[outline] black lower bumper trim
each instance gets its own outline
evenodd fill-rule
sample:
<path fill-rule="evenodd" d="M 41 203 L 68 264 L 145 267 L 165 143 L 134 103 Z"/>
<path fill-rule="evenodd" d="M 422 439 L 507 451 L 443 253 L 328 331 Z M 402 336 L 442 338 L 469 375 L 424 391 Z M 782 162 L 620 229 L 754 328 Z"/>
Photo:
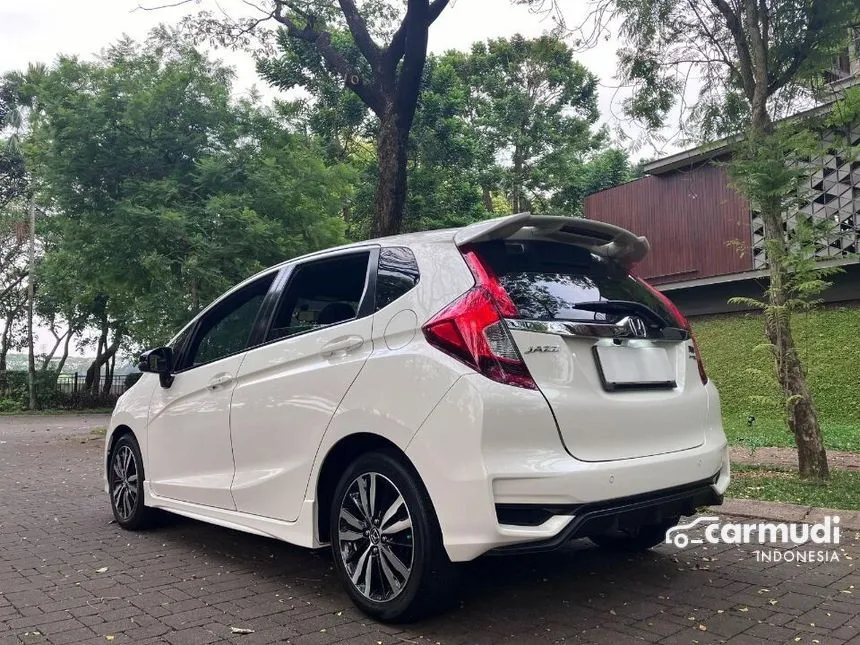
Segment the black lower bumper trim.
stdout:
<path fill-rule="evenodd" d="M 500 547 L 490 550 L 490 554 L 532 553 L 553 550 L 572 540 L 640 526 L 659 524 L 681 516 L 694 515 L 698 507 L 722 504 L 723 498 L 712 487 L 720 473 L 713 477 L 687 485 L 645 494 L 593 503 L 553 508 L 551 515 L 570 514 L 575 518 L 557 535 L 549 539 Z M 526 512 L 530 505 L 516 505 L 516 509 L 508 505 L 497 510 L 498 517 L 509 516 L 514 509 L 523 517 L 530 517 Z M 546 507 L 533 506 L 533 517 L 545 515 L 550 510 Z"/>

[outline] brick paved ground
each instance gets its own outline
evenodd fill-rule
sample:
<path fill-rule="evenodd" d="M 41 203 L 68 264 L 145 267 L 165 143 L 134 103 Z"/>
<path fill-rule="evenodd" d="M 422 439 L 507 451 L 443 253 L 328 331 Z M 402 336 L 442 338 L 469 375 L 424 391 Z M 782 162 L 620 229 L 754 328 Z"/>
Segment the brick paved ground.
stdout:
<path fill-rule="evenodd" d="M 584 544 L 541 557 L 485 559 L 465 567 L 465 585 L 452 591 L 460 600 L 460 608 L 432 620 L 402 628 L 375 624 L 354 610 L 335 579 L 328 554 L 316 554 L 281 543 L 177 518 L 156 531 L 140 534 L 124 533 L 114 524 L 100 482 L 101 439 L 88 438 L 89 428 L 105 421 L 43 418 L 25 422 L 0 417 L 0 645 L 23 643 L 145 643 L 198 644 L 231 642 L 245 645 L 285 641 L 299 644 L 350 643 L 493 643 L 574 642 L 745 643 L 860 643 L 860 577 L 855 565 L 860 559 L 860 544 L 856 535 L 845 536 L 839 564 L 758 564 L 750 553 L 729 547 L 692 549 L 679 553 L 669 546 L 635 557 L 611 556 Z M 232 626 L 254 629 L 253 635 L 232 635 Z"/>

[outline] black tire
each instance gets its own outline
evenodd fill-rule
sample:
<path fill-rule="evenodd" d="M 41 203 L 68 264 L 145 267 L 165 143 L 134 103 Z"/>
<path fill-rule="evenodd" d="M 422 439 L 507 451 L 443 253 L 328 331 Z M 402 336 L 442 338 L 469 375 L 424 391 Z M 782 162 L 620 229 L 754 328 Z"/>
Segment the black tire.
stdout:
<path fill-rule="evenodd" d="M 590 540 L 600 547 L 616 551 L 631 552 L 641 552 L 651 549 L 664 541 L 667 530 L 679 524 L 680 516 L 663 521 L 659 524 L 642 526 L 632 531 L 622 531 L 590 537 Z"/>
<path fill-rule="evenodd" d="M 133 434 L 124 435 L 117 440 L 110 453 L 107 466 L 108 470 L 109 495 L 115 520 L 123 529 L 135 531 L 146 529 L 154 523 L 155 512 L 144 505 L 143 483 L 145 479 L 143 460 L 138 444 Z"/>
<path fill-rule="evenodd" d="M 456 572 L 443 547 L 441 531 L 429 497 L 417 474 L 396 455 L 385 452 L 372 452 L 358 457 L 344 472 L 335 490 L 330 511 L 331 542 L 335 567 L 347 592 L 355 604 L 365 613 L 375 619 L 386 622 L 407 622 L 416 620 L 441 610 L 452 600 Z M 364 505 L 370 508 L 370 522 L 362 507 L 360 481 L 364 483 L 365 498 Z M 408 574 L 404 576 L 402 570 L 410 558 Z M 345 509 L 350 516 L 344 520 L 341 509 Z M 392 515 L 390 510 L 396 506 L 398 511 Z M 374 502 L 370 501 L 371 489 Z"/>

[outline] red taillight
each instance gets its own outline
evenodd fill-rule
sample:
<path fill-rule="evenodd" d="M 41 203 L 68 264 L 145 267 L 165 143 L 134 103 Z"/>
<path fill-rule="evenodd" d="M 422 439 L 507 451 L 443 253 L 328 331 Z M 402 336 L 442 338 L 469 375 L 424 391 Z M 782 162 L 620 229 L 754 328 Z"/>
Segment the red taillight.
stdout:
<path fill-rule="evenodd" d="M 445 308 L 424 325 L 423 332 L 429 343 L 473 368 L 485 376 L 498 382 L 529 389 L 538 389 L 518 351 L 503 317 L 517 315 L 517 308 L 496 278 L 473 252 L 466 252 L 464 256 L 478 284 Z"/>
<path fill-rule="evenodd" d="M 468 251 L 463 254 L 464 258 L 472 273 L 478 285 L 483 286 L 489 293 L 496 305 L 501 315 L 505 317 L 514 317 L 518 316 L 518 309 L 505 290 L 492 270 L 483 263 L 474 251 Z"/>
<path fill-rule="evenodd" d="M 675 318 L 678 326 L 688 331 L 692 341 L 700 377 L 702 383 L 707 385 L 708 379 L 697 341 L 690 324 L 686 318 L 673 302 L 663 293 L 655 288 L 639 277 L 634 278 L 653 294 Z"/>

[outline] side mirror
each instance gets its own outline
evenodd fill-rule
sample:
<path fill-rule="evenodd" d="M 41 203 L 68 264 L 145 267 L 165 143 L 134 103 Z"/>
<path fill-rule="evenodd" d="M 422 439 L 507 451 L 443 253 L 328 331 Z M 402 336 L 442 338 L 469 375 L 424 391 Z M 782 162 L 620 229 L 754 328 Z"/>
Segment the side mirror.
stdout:
<path fill-rule="evenodd" d="M 171 347 L 159 347 L 147 351 L 141 354 L 138 365 L 138 369 L 142 372 L 157 373 L 160 378 L 161 386 L 167 388 L 172 384 L 173 378 L 172 372 L 173 362 L 173 353 Z"/>

